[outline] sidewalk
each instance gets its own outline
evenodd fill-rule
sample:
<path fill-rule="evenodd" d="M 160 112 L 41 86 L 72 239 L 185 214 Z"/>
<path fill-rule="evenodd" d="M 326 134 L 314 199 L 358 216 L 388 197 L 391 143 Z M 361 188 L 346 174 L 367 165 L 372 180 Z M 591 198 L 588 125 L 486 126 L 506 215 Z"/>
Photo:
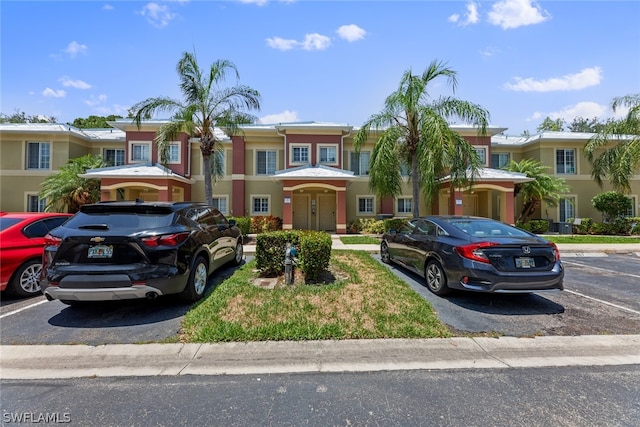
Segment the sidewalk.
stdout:
<path fill-rule="evenodd" d="M 23 346 L 0 346 L 0 374 L 2 379 L 51 379 L 56 378 L 202 375 L 227 375 L 317 372 L 361 372 L 403 370 L 502 369 L 535 367 L 640 365 L 640 335 L 617 335 L 613 336 L 585 336 L 520 338 L 512 337 L 490 338 L 402 339 L 325 341 L 295 341 L 195 344 L 128 344 L 95 346 L 75 345 Z"/>

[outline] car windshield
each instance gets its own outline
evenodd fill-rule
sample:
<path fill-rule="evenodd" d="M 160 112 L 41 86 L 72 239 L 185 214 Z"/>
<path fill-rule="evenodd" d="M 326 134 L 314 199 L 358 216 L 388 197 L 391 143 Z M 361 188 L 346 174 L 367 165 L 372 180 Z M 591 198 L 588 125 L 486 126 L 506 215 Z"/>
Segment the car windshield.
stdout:
<path fill-rule="evenodd" d="M 0 218 L 0 231 L 2 231 L 22 221 L 22 219 L 16 218 Z"/>
<path fill-rule="evenodd" d="M 522 237 L 531 236 L 524 231 L 514 227 L 496 221 L 474 220 L 462 219 L 460 220 L 451 220 L 450 223 L 464 232 L 470 235 L 480 237 L 486 236 L 491 237 L 511 237 L 515 236 Z"/>

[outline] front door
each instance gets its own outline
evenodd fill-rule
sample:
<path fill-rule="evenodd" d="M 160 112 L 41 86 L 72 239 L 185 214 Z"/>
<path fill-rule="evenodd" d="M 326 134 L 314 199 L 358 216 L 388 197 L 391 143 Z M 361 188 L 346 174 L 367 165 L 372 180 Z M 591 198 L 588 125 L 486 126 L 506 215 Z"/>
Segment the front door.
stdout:
<path fill-rule="evenodd" d="M 321 231 L 335 231 L 336 227 L 336 218 L 335 214 L 336 208 L 336 198 L 335 194 L 317 194 L 318 204 L 318 229 Z"/>
<path fill-rule="evenodd" d="M 305 230 L 309 229 L 309 206 L 310 196 L 307 194 L 293 195 L 292 216 L 293 229 L 298 229 Z"/>

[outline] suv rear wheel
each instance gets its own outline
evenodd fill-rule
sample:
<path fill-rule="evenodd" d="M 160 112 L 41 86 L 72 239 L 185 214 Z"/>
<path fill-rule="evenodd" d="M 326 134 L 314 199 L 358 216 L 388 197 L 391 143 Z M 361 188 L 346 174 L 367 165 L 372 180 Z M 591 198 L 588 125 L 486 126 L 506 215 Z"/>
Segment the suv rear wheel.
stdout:
<path fill-rule="evenodd" d="M 204 294 L 208 279 L 208 269 L 206 261 L 202 256 L 198 256 L 191 271 L 187 284 L 181 295 L 182 300 L 193 302 L 199 300 Z"/>

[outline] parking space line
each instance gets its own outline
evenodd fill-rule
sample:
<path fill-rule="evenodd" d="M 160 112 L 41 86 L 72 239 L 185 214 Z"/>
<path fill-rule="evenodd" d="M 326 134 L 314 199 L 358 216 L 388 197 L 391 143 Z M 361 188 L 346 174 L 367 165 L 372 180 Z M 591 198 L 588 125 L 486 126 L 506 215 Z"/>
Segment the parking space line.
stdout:
<path fill-rule="evenodd" d="M 564 289 L 564 292 L 570 293 L 575 295 L 601 303 L 618 309 L 636 314 L 640 315 L 640 311 L 616 304 L 603 300 L 586 295 L 575 291 L 567 290 L 569 289 Z"/>
<path fill-rule="evenodd" d="M 21 308 L 4 314 L 0 315 L 0 319 L 4 318 L 28 309 L 44 303 L 49 302 L 48 300 L 43 300 L 38 302 Z"/>
<path fill-rule="evenodd" d="M 591 269 L 602 271 L 615 274 L 616 275 L 622 275 L 631 277 L 636 278 L 640 278 L 640 275 L 633 274 L 622 272 L 612 270 L 593 266 L 576 262 L 569 262 L 563 261 L 563 263 L 571 265 L 575 265 L 588 268 Z"/>

